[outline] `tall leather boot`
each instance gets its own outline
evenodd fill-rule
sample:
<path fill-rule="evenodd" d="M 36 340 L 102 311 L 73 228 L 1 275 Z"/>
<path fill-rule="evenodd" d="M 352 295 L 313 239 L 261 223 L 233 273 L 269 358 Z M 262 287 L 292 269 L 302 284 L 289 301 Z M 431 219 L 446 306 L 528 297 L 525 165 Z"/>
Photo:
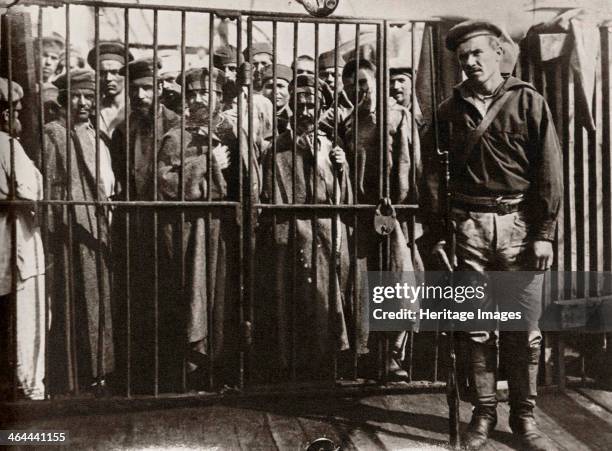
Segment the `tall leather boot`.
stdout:
<path fill-rule="evenodd" d="M 489 343 L 480 343 L 469 340 L 469 347 L 470 352 L 469 369 L 470 384 L 472 388 L 474 408 L 471 421 L 462 438 L 462 446 L 469 450 L 477 450 L 483 447 L 487 442 L 490 434 L 495 427 L 497 422 L 496 376 L 497 360 L 497 347 Z"/>
<path fill-rule="evenodd" d="M 540 351 L 540 336 L 530 341 L 526 332 L 507 332 L 502 338 L 502 344 L 507 362 L 506 366 L 509 386 L 510 416 L 509 422 L 511 429 L 519 441 L 521 450 L 532 451 L 548 451 L 556 449 L 550 441 L 537 428 L 533 412 L 536 403 L 537 389 L 537 381 Z"/>

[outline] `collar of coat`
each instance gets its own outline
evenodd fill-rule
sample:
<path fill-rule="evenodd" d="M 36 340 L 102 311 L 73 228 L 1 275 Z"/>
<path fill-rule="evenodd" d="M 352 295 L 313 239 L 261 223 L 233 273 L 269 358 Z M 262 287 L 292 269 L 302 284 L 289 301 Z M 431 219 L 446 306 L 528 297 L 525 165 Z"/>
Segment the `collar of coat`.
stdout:
<path fill-rule="evenodd" d="M 505 78 L 500 89 L 499 88 L 493 97 L 494 101 L 507 91 L 518 90 L 525 88 L 535 90 L 535 87 L 529 83 L 512 76 L 509 76 Z M 469 103 L 478 109 L 475 104 L 473 98 L 473 92 L 469 85 L 468 80 L 465 80 L 453 87 L 453 95 L 455 99 L 459 101 L 462 100 Z"/>

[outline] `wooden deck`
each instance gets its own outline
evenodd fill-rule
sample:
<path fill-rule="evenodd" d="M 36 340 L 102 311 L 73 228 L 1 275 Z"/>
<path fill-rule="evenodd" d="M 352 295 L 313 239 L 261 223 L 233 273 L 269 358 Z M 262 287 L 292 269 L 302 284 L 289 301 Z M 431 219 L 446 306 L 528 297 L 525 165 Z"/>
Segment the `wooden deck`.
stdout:
<path fill-rule="evenodd" d="M 275 399 L 257 398 L 220 400 L 210 405 L 192 404 L 188 406 L 90 415 L 65 416 L 48 419 L 17 421 L 2 425 L 2 429 L 69 430 L 72 449 L 154 449 L 303 450 L 308 442 L 320 437 L 327 437 L 347 450 L 447 449 L 447 408 L 444 395 L 440 393 L 417 393 L 413 394 L 388 394 L 359 397 L 333 398 L 287 398 Z M 537 413 L 538 422 L 542 430 L 557 446 L 559 450 L 612 450 L 612 393 L 582 389 L 540 395 Z M 499 409 L 500 419 L 488 451 L 515 449 L 511 432 L 507 426 L 508 406 L 504 402 Z M 470 407 L 462 402 L 461 419 L 463 429 L 470 418 Z"/>

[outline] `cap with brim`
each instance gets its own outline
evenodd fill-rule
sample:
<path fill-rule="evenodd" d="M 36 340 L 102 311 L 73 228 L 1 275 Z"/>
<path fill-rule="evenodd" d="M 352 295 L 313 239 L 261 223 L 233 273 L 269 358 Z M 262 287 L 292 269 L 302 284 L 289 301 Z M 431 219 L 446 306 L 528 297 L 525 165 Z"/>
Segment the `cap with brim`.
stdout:
<path fill-rule="evenodd" d="M 389 69 L 390 75 L 397 75 L 404 74 L 412 76 L 413 72 L 412 68 L 409 62 L 403 60 L 398 58 L 394 58 L 389 63 Z"/>
<path fill-rule="evenodd" d="M 117 61 L 123 65 L 125 65 L 125 47 L 121 42 L 106 41 L 104 42 L 100 42 L 99 47 L 99 61 L 110 60 Z M 88 64 L 95 70 L 97 66 L 95 47 L 89 51 L 87 58 Z M 130 51 L 128 53 L 128 62 L 134 59 Z"/>
<path fill-rule="evenodd" d="M 63 37 L 59 33 L 54 32 L 50 35 L 42 37 L 42 45 L 43 49 L 54 51 L 58 54 L 62 52 L 65 46 L 65 42 Z"/>
<path fill-rule="evenodd" d="M 0 101 L 7 102 L 9 101 L 9 82 L 7 78 L 0 77 Z M 24 94 L 22 87 L 17 83 L 15 81 L 11 81 L 10 85 L 12 89 L 11 90 L 12 102 L 20 101 L 23 98 Z"/>
<path fill-rule="evenodd" d="M 270 44 L 266 42 L 256 42 L 251 45 L 251 47 L 245 49 L 243 52 L 244 59 L 248 61 L 250 57 L 261 53 L 265 53 L 271 56 L 273 55 L 273 50 Z"/>
<path fill-rule="evenodd" d="M 209 88 L 209 73 L 208 68 L 194 68 L 185 72 L 185 86 L 186 90 L 200 90 Z M 225 81 L 225 73 L 216 68 L 213 68 L 213 73 L 212 86 L 214 91 L 222 92 Z M 182 77 L 178 77 L 176 81 L 180 86 L 182 83 Z"/>
<path fill-rule="evenodd" d="M 280 64 L 276 64 L 276 75 L 277 79 L 281 79 L 285 80 L 290 83 L 293 78 L 293 71 L 288 66 Z M 273 66 L 267 66 L 264 70 L 262 78 L 263 82 L 265 82 L 268 80 L 273 79 Z"/>
<path fill-rule="evenodd" d="M 70 78 L 70 88 L 71 92 L 79 92 L 86 91 L 95 92 L 95 72 L 87 69 L 75 69 L 67 73 L 65 73 L 59 76 L 53 83 L 58 89 L 60 91 L 66 91 L 67 89 L 68 78 Z"/>
<path fill-rule="evenodd" d="M 499 27 L 492 23 L 487 21 L 469 20 L 460 23 L 451 28 L 446 35 L 445 43 L 448 50 L 455 51 L 460 44 L 472 38 L 479 36 L 493 36 L 498 38 L 502 35 L 502 31 Z"/>
<path fill-rule="evenodd" d="M 120 75 L 124 76 L 128 73 L 130 84 L 136 85 L 143 84 L 153 84 L 154 68 L 154 63 L 153 58 L 141 58 L 128 63 L 127 65 L 120 69 Z M 158 72 L 162 67 L 161 61 L 157 60 L 157 64 Z"/>
<path fill-rule="evenodd" d="M 356 59 L 354 59 L 347 62 L 343 69 L 342 75 L 343 79 L 355 74 L 354 73 L 357 68 L 357 64 L 359 64 L 359 68 L 365 68 L 374 71 L 376 70 L 376 66 L 370 60 L 366 59 L 360 59 L 358 63 Z"/>
<path fill-rule="evenodd" d="M 314 76 L 309 74 L 301 74 L 289 85 L 290 92 L 292 95 L 299 94 L 308 94 L 314 97 L 316 85 Z M 330 99 L 328 95 L 330 91 L 329 87 L 324 81 L 319 79 L 318 84 L 319 97 L 322 99 L 324 104 L 327 104 Z"/>
<path fill-rule="evenodd" d="M 331 68 L 335 68 L 335 61 L 334 50 L 330 50 L 319 55 L 319 70 L 327 69 Z M 344 61 L 339 52 L 338 55 L 338 69 L 344 67 Z"/>
<path fill-rule="evenodd" d="M 213 65 L 219 69 L 223 69 L 226 65 L 230 64 L 234 64 L 239 65 L 238 60 L 239 56 L 236 47 L 230 45 L 226 45 L 216 49 L 213 54 Z M 242 63 L 242 57 L 240 57 L 240 63 Z"/>

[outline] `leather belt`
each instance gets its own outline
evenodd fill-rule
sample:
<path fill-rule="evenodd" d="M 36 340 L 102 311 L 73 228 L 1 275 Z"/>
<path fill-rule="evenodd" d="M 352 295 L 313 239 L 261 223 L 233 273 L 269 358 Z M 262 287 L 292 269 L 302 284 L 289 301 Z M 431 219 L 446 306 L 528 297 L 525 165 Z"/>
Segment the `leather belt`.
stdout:
<path fill-rule="evenodd" d="M 478 212 L 485 212 L 496 213 L 500 215 L 506 215 L 521 210 L 524 206 L 524 198 L 523 194 L 502 196 L 471 196 L 460 193 L 454 193 L 452 200 L 452 206 L 458 208 L 469 211 Z"/>

